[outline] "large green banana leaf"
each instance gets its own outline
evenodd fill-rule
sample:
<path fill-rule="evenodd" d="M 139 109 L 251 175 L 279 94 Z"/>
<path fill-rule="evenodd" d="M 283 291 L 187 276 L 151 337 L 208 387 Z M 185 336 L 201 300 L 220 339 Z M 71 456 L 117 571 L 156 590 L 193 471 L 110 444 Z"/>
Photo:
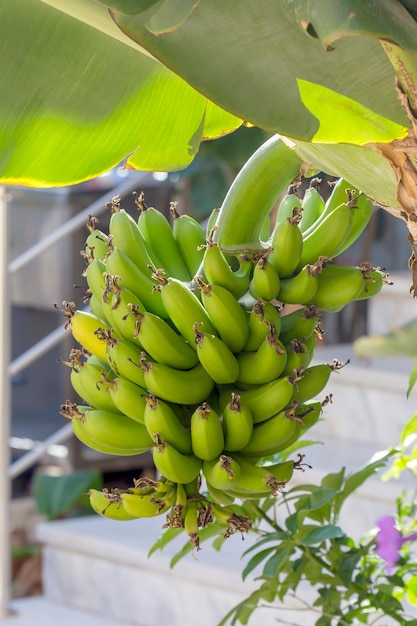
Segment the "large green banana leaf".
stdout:
<path fill-rule="evenodd" d="M 417 91 L 414 70 L 417 65 L 417 22 L 400 0 L 196 0 L 16 0 L 0 7 L 1 81 L 3 96 L 0 102 L 0 181 L 44 186 L 64 184 L 89 178 L 126 159 L 130 166 L 142 169 L 179 170 L 192 161 L 202 139 L 220 136 L 237 128 L 244 121 L 292 139 L 302 158 L 319 163 L 322 169 L 343 175 L 349 161 L 369 163 L 362 173 L 356 167 L 355 182 L 367 192 L 369 172 L 382 168 L 384 175 L 372 196 L 385 205 L 403 206 L 397 190 L 398 173 L 380 147 L 407 139 L 413 125 L 394 84 L 398 76 L 409 101 Z M 307 155 L 309 145 L 315 149 Z"/>

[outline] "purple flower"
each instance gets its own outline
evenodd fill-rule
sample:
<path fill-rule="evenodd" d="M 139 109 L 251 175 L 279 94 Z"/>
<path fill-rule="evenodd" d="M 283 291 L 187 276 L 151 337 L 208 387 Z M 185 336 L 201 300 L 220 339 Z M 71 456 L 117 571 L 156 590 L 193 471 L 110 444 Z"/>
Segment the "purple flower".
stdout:
<path fill-rule="evenodd" d="M 378 532 L 376 538 L 377 547 L 376 552 L 378 556 L 386 561 L 386 569 L 388 574 L 392 573 L 395 565 L 398 561 L 400 557 L 400 549 L 405 542 L 417 540 L 417 534 L 415 533 L 407 537 L 403 537 L 400 531 L 395 526 L 395 519 L 390 516 L 384 516 L 377 521 Z"/>

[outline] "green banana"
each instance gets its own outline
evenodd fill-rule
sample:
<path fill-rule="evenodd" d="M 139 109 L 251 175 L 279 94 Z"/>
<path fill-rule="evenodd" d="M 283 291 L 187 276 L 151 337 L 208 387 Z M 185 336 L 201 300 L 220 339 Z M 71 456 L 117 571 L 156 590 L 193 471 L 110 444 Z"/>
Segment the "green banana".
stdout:
<path fill-rule="evenodd" d="M 379 268 L 375 268 L 368 264 L 364 263 L 361 266 L 364 271 L 364 281 L 361 289 L 355 298 L 355 301 L 360 301 L 372 297 L 380 292 L 384 284 L 393 284 L 388 278 L 387 273 Z"/>
<path fill-rule="evenodd" d="M 195 457 L 199 458 L 204 461 L 210 461 L 220 456 L 224 446 L 224 438 L 222 425 L 219 415 L 210 406 L 206 401 L 193 412 L 191 419 L 191 437 L 192 451 Z"/>
<path fill-rule="evenodd" d="M 94 294 L 90 295 L 87 291 L 87 296 L 83 298 L 84 304 L 88 302 L 90 311 L 97 319 L 101 320 L 103 324 L 107 325 L 111 323 L 109 321 L 106 317 L 103 307 L 102 300 L 97 298 Z"/>
<path fill-rule="evenodd" d="M 97 438 L 92 436 L 90 429 L 91 424 L 87 425 L 86 413 L 91 410 L 91 407 L 77 405 L 68 401 L 61 406 L 60 413 L 65 417 L 71 420 L 73 432 L 78 439 L 87 446 L 101 453 L 120 456 L 131 456 L 141 454 L 150 448 L 143 449 L 143 434 L 141 431 L 142 440 L 139 440 L 137 447 L 133 447 L 134 440 L 130 440 L 130 445 L 126 446 L 124 440 L 120 446 L 120 442 L 116 440 L 109 442 L 102 437 Z M 130 419 L 122 415 L 116 415 L 123 420 Z M 96 428 L 100 435 L 99 424 Z"/>
<path fill-rule="evenodd" d="M 203 323 L 205 331 L 213 335 L 217 335 L 216 329 L 204 307 L 194 292 L 184 283 L 174 278 L 165 278 L 163 274 L 159 272 L 154 272 L 153 276 L 160 284 L 159 288 L 164 306 L 169 315 L 170 319 L 180 334 L 188 341 L 190 345 L 195 346 L 194 324 L 197 322 Z"/>
<path fill-rule="evenodd" d="M 352 221 L 348 236 L 340 247 L 336 251 L 334 256 L 338 256 L 348 249 L 359 237 L 368 225 L 372 216 L 373 210 L 373 205 L 369 198 L 363 194 L 359 194 L 359 196 L 355 198 L 355 204 L 352 216 Z"/>
<path fill-rule="evenodd" d="M 301 419 L 301 429 L 303 432 L 311 427 L 317 423 L 321 416 L 323 411 L 323 403 L 319 401 L 310 402 L 297 405 L 295 413 L 297 417 Z"/>
<path fill-rule="evenodd" d="M 235 498 L 224 491 L 225 490 L 218 489 L 206 481 L 206 486 L 209 498 L 213 501 L 220 505 L 225 506 L 229 506 L 234 503 Z"/>
<path fill-rule="evenodd" d="M 313 224 L 309 228 L 304 231 L 303 235 L 307 236 L 312 232 L 335 210 L 341 205 L 345 204 L 352 200 L 354 197 L 359 195 L 359 190 L 350 184 L 344 179 L 339 179 L 333 186 L 332 192 L 326 201 L 324 207 Z"/>
<path fill-rule="evenodd" d="M 189 272 L 177 244 L 170 224 L 166 217 L 158 210 L 145 204 L 143 193 L 136 197 L 136 203 L 140 210 L 138 225 L 140 231 L 152 255 L 156 256 L 163 265 L 156 269 L 164 269 L 168 275 L 183 281 L 189 281 L 192 277 Z M 156 266 L 152 262 L 151 265 Z"/>
<path fill-rule="evenodd" d="M 234 455 L 234 459 L 239 465 L 241 470 L 238 485 L 233 491 L 236 493 L 238 491 L 253 493 L 258 497 L 260 493 L 266 497 L 271 494 L 275 496 L 285 487 L 287 482 L 291 479 L 294 467 L 294 462 L 290 461 L 268 466 L 259 466 L 251 463 L 241 456 Z"/>
<path fill-rule="evenodd" d="M 130 312 L 134 306 L 135 312 L 144 312 L 145 308 L 141 301 L 130 291 L 119 286 L 119 277 L 105 273 L 106 286 L 102 298 L 102 304 L 104 313 L 110 325 L 120 337 L 133 342 L 137 342 L 137 332 L 136 323 L 134 317 L 129 315 Z"/>
<path fill-rule="evenodd" d="M 199 514 L 198 503 L 195 501 L 189 501 L 186 506 L 184 517 L 184 529 L 189 538 L 192 545 L 196 550 L 200 550 L 199 531 Z"/>
<path fill-rule="evenodd" d="M 82 420 L 84 429 L 89 436 L 100 445 L 118 448 L 124 450 L 128 451 L 132 454 L 139 454 L 148 451 L 152 448 L 153 443 L 145 427 L 141 424 L 120 413 L 116 413 L 99 409 L 91 409 L 90 407 L 82 413 Z"/>
<path fill-rule="evenodd" d="M 293 443 L 298 438 L 301 428 L 300 418 L 296 417 L 293 408 L 286 410 L 282 410 L 268 419 L 254 426 L 251 439 L 247 446 L 240 451 L 239 454 L 250 457 L 263 457 L 275 454 L 283 450 Z"/>
<path fill-rule="evenodd" d="M 202 470 L 204 476 L 208 483 L 216 489 L 222 491 L 232 489 L 238 485 L 241 470 L 239 464 L 231 457 L 223 454 L 218 457 L 220 458 L 207 461 L 203 461 Z"/>
<path fill-rule="evenodd" d="M 321 270 L 321 266 L 317 264 L 315 265 L 306 265 L 293 276 L 281 279 L 280 284 L 280 289 L 277 297 L 279 301 L 285 304 L 305 304 L 313 299 L 318 287 L 318 274 Z"/>
<path fill-rule="evenodd" d="M 150 257 L 148 252 L 147 243 L 139 229 L 136 221 L 130 214 L 120 207 L 120 198 L 117 196 L 111 201 L 110 206 L 112 212 L 109 224 L 109 232 L 113 246 L 129 257 L 142 272 L 147 276 L 148 271 L 147 269 L 149 264 L 153 264 L 154 260 Z"/>
<path fill-rule="evenodd" d="M 271 212 L 281 195 L 299 174 L 302 163 L 295 151 L 287 147 L 284 142 L 278 135 L 274 135 L 261 145 L 242 168 L 229 189 L 223 202 L 217 222 L 216 239 L 222 250 L 233 253 L 243 251 L 258 252 L 262 250 L 262 245 L 260 239 L 260 233 L 266 218 Z M 253 207 L 253 210 L 242 211 L 242 207 Z M 212 280 L 208 277 L 209 282 L 217 282 Z"/>
<path fill-rule="evenodd" d="M 220 285 L 205 284 L 198 275 L 195 279 L 201 291 L 201 300 L 220 337 L 233 353 L 240 352 L 243 348 L 247 341 L 249 336 L 249 326 L 246 312 L 232 293 Z"/>
<path fill-rule="evenodd" d="M 296 185 L 291 184 L 279 203 L 277 213 L 276 223 L 274 228 L 277 228 L 278 225 L 286 219 L 291 218 L 294 213 L 294 209 L 301 209 L 302 203 L 300 197 L 296 195 Z"/>
<path fill-rule="evenodd" d="M 98 259 L 103 261 L 109 252 L 109 245 L 111 237 L 97 228 L 98 219 L 91 216 L 90 217 L 87 223 L 87 227 L 89 231 L 89 235 L 87 236 L 84 248 L 82 252 L 83 256 L 89 260 Z"/>
<path fill-rule="evenodd" d="M 144 387 L 148 389 L 152 394 L 164 400 L 175 403 L 180 404 L 190 405 L 199 403 L 205 400 L 214 387 L 214 383 L 212 379 L 200 363 L 188 370 L 178 370 L 156 362 L 151 362 L 146 359 L 146 354 L 142 352 L 141 366 L 144 376 Z"/>
<path fill-rule="evenodd" d="M 106 266 L 104 262 L 98 258 L 94 258 L 86 267 L 83 273 L 87 283 L 89 292 L 93 295 L 100 301 L 106 288 L 106 281 L 105 276 L 106 270 Z"/>
<path fill-rule="evenodd" d="M 234 382 L 238 378 L 239 372 L 239 364 L 237 359 L 228 346 L 218 337 L 208 332 L 202 332 L 199 328 L 202 324 L 197 322 L 194 326 L 195 342 L 197 349 L 197 355 L 200 362 L 204 369 L 213 381 L 218 384 L 226 384 Z"/>
<path fill-rule="evenodd" d="M 75 310 L 75 303 L 64 301 L 62 311 L 67 318 L 65 326 L 65 330 L 70 329 L 73 337 L 86 351 L 96 356 L 102 361 L 107 362 L 105 343 L 98 338 L 97 331 L 106 330 L 110 330 L 109 326 L 105 325 L 103 321 L 90 312 L 79 310 Z M 54 307 L 58 308 L 56 303 Z"/>
<path fill-rule="evenodd" d="M 205 234 L 207 240 L 210 236 L 215 226 L 220 213 L 220 208 L 214 208 L 211 212 L 207 219 L 206 227 L 205 230 Z"/>
<path fill-rule="evenodd" d="M 355 201 L 351 200 L 341 205 L 335 209 L 321 221 L 317 220 L 311 231 L 305 231 L 303 238 L 303 248 L 298 267 L 299 270 L 306 265 L 313 264 L 321 257 L 332 258 L 337 255 L 348 236 L 352 225 L 352 219 L 355 205 Z"/>
<path fill-rule="evenodd" d="M 231 401 L 227 403 L 223 411 L 223 418 L 222 422 L 224 437 L 224 448 L 228 451 L 234 451 L 239 450 L 247 445 L 250 440 L 253 428 L 253 418 L 249 407 L 242 403 L 239 395 L 233 392 L 231 394 Z"/>
<path fill-rule="evenodd" d="M 160 494 L 156 493 L 144 495 L 129 492 L 128 490 L 120 494 L 121 502 L 124 510 L 130 515 L 135 518 L 142 518 L 158 516 L 169 510 L 175 499 L 175 489 L 165 494 Z"/>
<path fill-rule="evenodd" d="M 180 452 L 173 446 L 163 441 L 161 437 L 156 435 L 154 439 L 153 456 L 153 460 L 158 471 L 169 480 L 171 480 L 176 483 L 186 484 L 191 482 L 198 477 L 202 468 L 202 460 L 191 454 L 185 455 Z"/>
<path fill-rule="evenodd" d="M 126 511 L 122 505 L 121 495 L 116 491 L 111 491 L 105 490 L 101 491 L 94 489 L 90 489 L 88 493 L 90 505 L 93 510 L 94 511 L 101 516 L 117 521 L 129 521 L 136 518 Z"/>
<path fill-rule="evenodd" d="M 281 328 L 281 318 L 278 308 L 272 303 L 259 299 L 253 306 L 249 314 L 248 325 L 249 323 L 249 335 L 244 347 L 244 351 L 257 351 L 268 334 L 269 330 L 268 322 L 274 326 L 276 334 L 280 336 Z"/>
<path fill-rule="evenodd" d="M 158 315 L 164 319 L 169 319 L 169 316 L 162 302 L 162 298 L 159 290 L 155 289 L 156 284 L 151 277 L 151 271 L 149 270 L 149 276 L 139 269 L 135 262 L 120 250 L 115 247 L 106 259 L 106 269 L 109 274 L 119 277 L 118 282 L 119 287 L 127 289 L 136 296 L 146 309 Z"/>
<path fill-rule="evenodd" d="M 223 287 L 229 291 L 238 299 L 244 295 L 249 287 L 253 266 L 252 260 L 248 260 L 244 257 L 239 258 L 239 267 L 235 272 L 230 265 L 225 255 L 217 244 L 211 237 L 207 241 L 203 259 L 203 272 L 209 283 L 219 285 Z M 229 255 L 231 260 L 237 258 Z"/>
<path fill-rule="evenodd" d="M 127 340 L 117 337 L 112 330 L 107 331 L 99 331 L 97 335 L 105 346 L 105 350 L 106 358 L 116 375 L 127 379 L 143 388 L 146 388 L 144 373 L 142 365 L 143 352 L 139 346 Z"/>
<path fill-rule="evenodd" d="M 146 404 L 146 397 L 147 393 L 145 389 L 124 377 L 119 376 L 105 382 L 108 388 L 108 392 L 114 404 L 119 411 L 128 417 L 141 424 L 145 423 L 144 415 Z"/>
<path fill-rule="evenodd" d="M 84 353 L 79 350 L 73 349 L 70 354 L 70 360 L 68 364 L 71 368 L 70 380 L 73 388 L 83 401 L 95 408 L 117 412 L 119 412 L 107 390 L 105 382 L 106 377 L 110 378 L 115 375 L 111 373 L 109 366 L 92 355 L 83 360 Z"/>
<path fill-rule="evenodd" d="M 284 313 L 281 317 L 281 330 L 279 334 L 280 340 L 285 344 L 289 343 L 294 338 L 304 341 L 310 338 L 318 327 L 320 320 L 320 315 L 318 309 L 313 305 L 305 305 L 287 314 Z"/>
<path fill-rule="evenodd" d="M 318 395 L 326 386 L 329 380 L 331 373 L 335 371 L 339 371 L 348 361 L 344 364 L 335 359 L 331 365 L 326 363 L 310 366 L 300 373 L 299 379 L 295 384 L 295 389 L 293 399 L 299 404 L 304 403 Z"/>
<path fill-rule="evenodd" d="M 254 424 L 265 421 L 286 407 L 291 401 L 293 397 L 295 389 L 294 385 L 298 377 L 290 376 L 285 376 L 248 390 L 242 390 L 240 393 L 241 402 L 251 410 Z"/>
<path fill-rule="evenodd" d="M 143 348 L 154 360 L 167 366 L 182 370 L 187 370 L 195 366 L 198 362 L 198 357 L 194 348 L 164 320 L 158 316 L 149 312 L 140 312 L 135 310 L 133 313 L 135 319 L 136 331 L 135 337 Z"/>
<path fill-rule="evenodd" d="M 144 423 L 150 436 L 153 437 L 155 433 L 159 433 L 163 441 L 173 446 L 180 452 L 184 454 L 189 454 L 192 450 L 191 434 L 189 429 L 185 428 L 178 418 L 174 410 L 165 402 L 150 393 L 146 397 L 144 411 Z"/>
<path fill-rule="evenodd" d="M 286 353 L 287 357 L 286 361 L 286 365 L 282 373 L 284 375 L 290 375 L 299 370 L 304 369 L 309 366 L 312 356 L 305 343 L 295 338 L 286 345 Z"/>
<path fill-rule="evenodd" d="M 301 257 L 303 245 L 303 237 L 299 226 L 301 215 L 298 209 L 295 209 L 294 214 L 288 218 L 276 225 L 269 243 L 271 250 L 268 257 L 268 261 L 280 278 L 285 278 L 292 275 L 296 270 L 299 264 Z"/>
<path fill-rule="evenodd" d="M 325 202 L 318 190 L 313 183 L 319 179 L 313 179 L 304 194 L 302 201 L 302 218 L 300 224 L 300 229 L 302 233 L 304 232 L 315 223 L 318 218 L 324 210 L 325 206 Z"/>
<path fill-rule="evenodd" d="M 204 248 L 206 241 L 206 235 L 204 230 L 197 220 L 190 216 L 185 214 L 181 215 L 176 211 L 176 203 L 171 203 L 170 208 L 170 212 L 173 220 L 172 229 L 174 238 L 187 268 L 190 276 L 194 277 L 198 270 L 202 262 L 204 254 Z"/>
<path fill-rule="evenodd" d="M 266 321 L 265 323 L 268 328 L 268 333 L 263 341 L 257 351 L 248 352 L 242 351 L 236 356 L 239 367 L 239 373 L 237 379 L 237 383 L 263 384 L 271 381 L 279 377 L 284 372 L 287 362 L 287 352 L 284 345 L 277 336 L 274 325 Z"/>
<path fill-rule="evenodd" d="M 280 278 L 273 266 L 269 261 L 269 252 L 260 256 L 254 266 L 252 277 L 249 286 L 249 291 L 253 298 L 270 301 L 276 298 L 280 288 Z"/>
<path fill-rule="evenodd" d="M 326 263 L 317 278 L 317 290 L 310 302 L 319 309 L 330 312 L 337 312 L 341 310 L 358 296 L 364 284 L 364 279 L 365 273 L 361 267 L 340 265 L 330 263 Z"/>

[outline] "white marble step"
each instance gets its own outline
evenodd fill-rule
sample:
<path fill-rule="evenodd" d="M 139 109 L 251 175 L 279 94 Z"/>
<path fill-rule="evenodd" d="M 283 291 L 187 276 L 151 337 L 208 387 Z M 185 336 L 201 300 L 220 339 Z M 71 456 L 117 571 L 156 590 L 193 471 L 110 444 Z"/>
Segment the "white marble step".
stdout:
<path fill-rule="evenodd" d="M 12 603 L 11 607 L 13 614 L 9 617 L 0 619 L 1 626 L 73 626 L 76 624 L 78 626 L 119 626 L 120 622 L 116 622 L 113 620 L 108 620 L 104 617 L 78 610 L 54 603 L 40 596 L 16 600 Z"/>
<path fill-rule="evenodd" d="M 128 523 L 114 522 L 96 517 L 48 523 L 38 526 L 37 536 L 44 544 L 44 568 L 43 573 L 45 596 L 49 602 L 104 617 L 112 623 L 136 626 L 159 626 L 167 624 L 171 626 L 215 626 L 235 605 L 243 600 L 255 587 L 253 580 L 241 581 L 242 554 L 253 542 L 249 536 L 243 541 L 239 534 L 229 538 L 221 551 L 217 553 L 208 542 L 196 555 L 190 555 L 171 570 L 169 563 L 170 558 L 185 541 L 184 537 L 148 559 L 147 555 L 150 545 L 156 540 L 163 522 L 160 518 L 137 520 Z M 275 610 L 268 608 L 256 611 L 248 626 L 278 626 L 280 617 L 286 620 L 293 618 L 299 626 L 309 626 L 315 622 L 307 612 L 292 611 L 297 605 L 287 603 L 286 607 Z"/>

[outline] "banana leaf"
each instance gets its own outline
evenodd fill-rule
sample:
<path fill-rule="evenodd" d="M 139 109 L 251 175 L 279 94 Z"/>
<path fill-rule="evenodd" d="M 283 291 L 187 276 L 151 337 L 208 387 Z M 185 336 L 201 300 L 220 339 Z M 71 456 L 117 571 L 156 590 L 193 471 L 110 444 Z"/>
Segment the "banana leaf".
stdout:
<path fill-rule="evenodd" d="M 181 170 L 196 156 L 201 141 L 230 133 L 244 122 L 298 141 L 314 144 L 316 157 L 324 169 L 340 173 L 339 164 L 334 165 L 333 151 L 340 145 L 367 147 L 370 158 L 375 147 L 406 139 L 412 124 L 395 87 L 399 49 L 408 74 L 404 89 L 413 91 L 417 44 L 417 25 L 407 6 L 397 0 L 283 0 L 251 0 L 202 2 L 198 0 L 115 0 L 111 2 L 88 0 L 17 0 L 0 8 L 1 60 L 3 95 L 0 105 L 0 182 L 41 186 L 60 185 L 88 179 L 123 161 L 129 167 L 151 170 Z M 380 202 L 399 205 L 394 177 L 387 176 Z"/>

